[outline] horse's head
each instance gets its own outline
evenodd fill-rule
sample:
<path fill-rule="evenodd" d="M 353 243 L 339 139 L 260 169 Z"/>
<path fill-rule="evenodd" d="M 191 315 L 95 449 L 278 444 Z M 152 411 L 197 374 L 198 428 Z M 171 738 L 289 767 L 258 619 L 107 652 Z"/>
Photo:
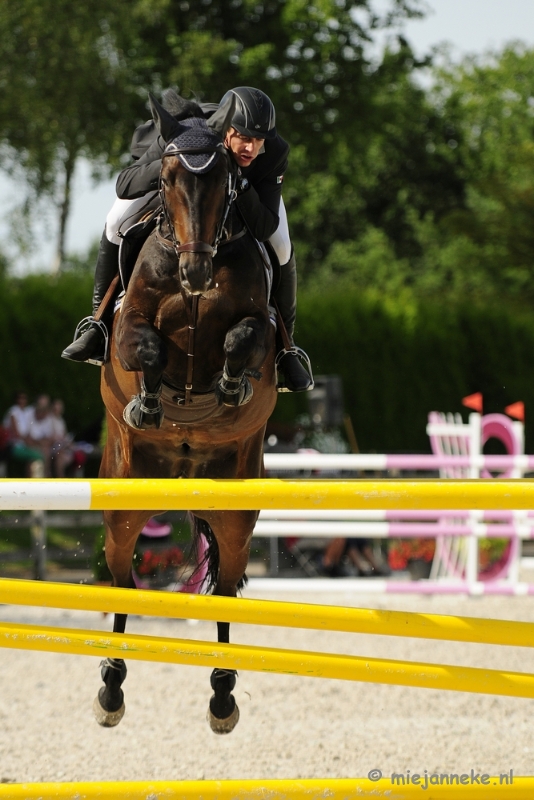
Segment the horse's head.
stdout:
<path fill-rule="evenodd" d="M 181 285 L 187 293 L 200 294 L 208 289 L 212 281 L 212 262 L 234 192 L 235 167 L 233 160 L 224 146 L 223 139 L 234 112 L 234 98 L 206 121 L 199 106 L 184 101 L 190 113 L 196 109 L 198 115 L 178 120 L 170 114 L 151 97 L 152 111 L 161 133 L 167 144 L 163 155 L 160 182 L 162 201 L 174 246 L 179 259 L 179 276 Z"/>

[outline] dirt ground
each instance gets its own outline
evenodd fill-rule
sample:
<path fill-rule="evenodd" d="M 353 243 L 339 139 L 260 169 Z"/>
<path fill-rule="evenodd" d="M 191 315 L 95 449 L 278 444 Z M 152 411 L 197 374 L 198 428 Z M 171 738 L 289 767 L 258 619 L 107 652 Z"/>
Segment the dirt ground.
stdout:
<path fill-rule="evenodd" d="M 470 772 L 498 774 L 513 770 L 515 776 L 534 774 L 534 701 L 520 699 L 247 672 L 239 674 L 236 694 L 242 717 L 234 733 L 222 738 L 212 733 L 205 719 L 210 694 L 209 669 L 130 661 L 125 685 L 126 715 L 116 729 L 101 729 L 92 717 L 92 703 L 100 684 L 98 658 L 6 650 L 1 651 L 0 690 L 0 782 L 205 779 L 363 777 L 376 768 L 386 775 L 396 772 Z M 231 626 L 232 642 L 450 664 L 459 664 L 534 673 L 534 650 L 526 649 L 240 625 Z M 534 602 L 531 598 L 383 596 L 338 592 L 319 596 L 289 593 L 268 596 L 273 599 L 530 621 L 534 621 Z M 0 616 L 3 620 L 110 630 L 112 621 L 100 614 L 2 606 Z M 216 639 L 216 623 L 131 617 L 126 628 L 130 632 L 194 639 Z M 247 591 L 245 597 L 259 597 L 257 592 Z"/>

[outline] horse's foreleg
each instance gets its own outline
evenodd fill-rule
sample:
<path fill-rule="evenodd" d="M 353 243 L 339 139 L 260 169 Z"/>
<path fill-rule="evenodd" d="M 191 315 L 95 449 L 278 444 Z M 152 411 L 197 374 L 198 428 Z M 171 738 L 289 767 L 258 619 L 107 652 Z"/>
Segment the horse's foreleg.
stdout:
<path fill-rule="evenodd" d="M 141 392 L 129 402 L 124 411 L 124 418 L 128 425 L 140 431 L 150 427 L 160 428 L 163 418 L 163 410 L 160 399 L 161 393 L 162 374 L 167 364 L 168 356 L 167 346 L 156 330 L 142 316 L 126 313 L 122 319 L 118 334 L 118 353 L 123 368 L 130 371 L 142 371 Z"/>
<path fill-rule="evenodd" d="M 217 582 L 214 591 L 214 595 L 229 597 L 236 597 L 237 588 L 243 579 L 248 561 L 252 532 L 258 515 L 256 511 L 220 512 L 212 516 L 209 521 L 217 540 L 219 563 Z M 237 670 L 217 668 L 213 670 L 210 681 L 213 692 L 209 705 L 208 721 L 213 732 L 220 734 L 231 733 L 239 719 L 239 709 L 232 692 L 236 686 Z M 218 641 L 222 643 L 230 643 L 230 623 L 217 621 Z"/>
<path fill-rule="evenodd" d="M 253 390 L 249 377 L 253 377 L 259 380 L 262 374 L 258 371 L 266 356 L 266 327 L 268 323 L 262 318 L 246 317 L 228 331 L 225 339 L 224 350 L 226 358 L 223 370 L 223 374 L 218 383 L 216 390 L 219 404 L 230 406 L 241 406 L 249 402 L 253 394 Z"/>
<path fill-rule="evenodd" d="M 113 577 L 113 586 L 121 588 L 135 588 L 132 572 L 133 555 L 138 534 L 150 516 L 149 512 L 108 512 L 104 514 L 106 529 L 106 543 L 105 548 L 106 560 Z M 121 687 L 127 675 L 126 665 L 123 659 L 108 657 L 101 662 L 101 675 L 104 685 L 99 691 L 93 705 L 93 709 L 97 722 L 104 727 L 114 727 L 119 723 L 125 712 L 124 694 Z M 113 631 L 117 633 L 124 633 L 128 615 L 115 613 Z"/>

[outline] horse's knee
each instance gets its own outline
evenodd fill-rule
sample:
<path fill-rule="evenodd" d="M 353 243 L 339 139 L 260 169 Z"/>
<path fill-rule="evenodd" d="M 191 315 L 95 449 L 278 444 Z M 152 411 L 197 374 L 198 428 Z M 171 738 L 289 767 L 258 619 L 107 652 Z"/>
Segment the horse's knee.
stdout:
<path fill-rule="evenodd" d="M 122 324 L 118 334 L 118 354 L 121 365 L 126 371 L 141 371 L 156 375 L 162 373 L 167 364 L 167 345 L 160 337 L 154 328 L 143 321 L 143 324 L 127 324 L 121 319 Z"/>
<path fill-rule="evenodd" d="M 144 331 L 137 346 L 137 355 L 138 361 L 142 368 L 154 372 L 163 372 L 167 363 L 167 347 L 165 343 L 159 336 L 154 329 Z"/>
<path fill-rule="evenodd" d="M 246 364 L 262 344 L 262 326 L 260 322 L 254 319 L 247 319 L 238 324 L 227 333 L 224 345 L 224 350 L 226 357 L 230 363 L 238 363 Z"/>

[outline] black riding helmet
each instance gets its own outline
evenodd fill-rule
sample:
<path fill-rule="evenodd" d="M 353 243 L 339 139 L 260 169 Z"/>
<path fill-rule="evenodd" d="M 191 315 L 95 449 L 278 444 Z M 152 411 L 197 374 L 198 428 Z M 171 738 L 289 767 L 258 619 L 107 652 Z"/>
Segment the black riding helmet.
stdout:
<path fill-rule="evenodd" d="M 236 109 L 231 124 L 239 133 L 247 137 L 269 139 L 276 137 L 276 118 L 274 106 L 269 97 L 263 91 L 250 87 L 237 87 L 228 91 L 221 100 L 221 104 L 233 94 L 236 98 Z"/>

